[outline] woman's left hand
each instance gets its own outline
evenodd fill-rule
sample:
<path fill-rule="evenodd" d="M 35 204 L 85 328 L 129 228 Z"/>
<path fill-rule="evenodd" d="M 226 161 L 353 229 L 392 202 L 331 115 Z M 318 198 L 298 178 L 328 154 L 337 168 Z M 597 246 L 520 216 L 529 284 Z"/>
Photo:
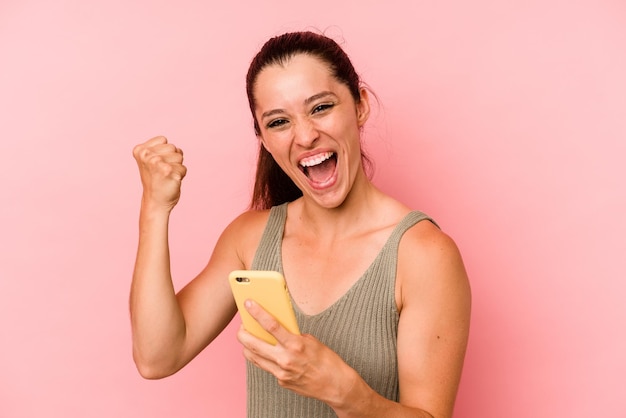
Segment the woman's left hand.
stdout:
<path fill-rule="evenodd" d="M 276 338 L 277 344 L 271 345 L 247 332 L 242 326 L 238 333 L 238 339 L 244 347 L 243 353 L 247 360 L 276 377 L 280 386 L 293 391 L 301 395 L 318 399 L 329 404 L 340 403 L 343 397 L 355 383 L 356 371 L 346 364 L 337 354 L 314 337 L 308 334 L 297 335 L 293 334 L 283 327 L 278 321 L 254 301 L 248 300 L 245 306 L 250 315 L 258 321 L 260 325 Z"/>

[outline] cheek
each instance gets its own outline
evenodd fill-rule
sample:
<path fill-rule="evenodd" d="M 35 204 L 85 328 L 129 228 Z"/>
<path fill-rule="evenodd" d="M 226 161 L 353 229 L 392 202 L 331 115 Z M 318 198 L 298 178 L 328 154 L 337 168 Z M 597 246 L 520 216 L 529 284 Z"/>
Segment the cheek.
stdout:
<path fill-rule="evenodd" d="M 336 137 L 345 138 L 356 133 L 358 136 L 358 126 L 355 114 L 337 113 L 319 120 L 319 121 L 316 125 L 319 131 L 326 132 Z"/>
<path fill-rule="evenodd" d="M 342 138 L 350 143 L 355 141 L 360 142 L 360 138 L 361 128 L 358 123 L 356 115 L 351 114 L 349 115 L 345 115 L 335 126 L 335 132 Z"/>
<path fill-rule="evenodd" d="M 260 137 L 261 145 L 270 153 L 276 161 L 282 153 L 288 151 L 288 142 L 286 133 L 282 132 L 278 133 L 273 133 L 269 134 L 266 132 Z"/>

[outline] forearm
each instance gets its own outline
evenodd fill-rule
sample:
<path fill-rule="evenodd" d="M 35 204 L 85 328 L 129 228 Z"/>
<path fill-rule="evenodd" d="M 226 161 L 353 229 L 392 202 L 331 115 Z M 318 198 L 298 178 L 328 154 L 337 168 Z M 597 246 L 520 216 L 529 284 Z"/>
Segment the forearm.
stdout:
<path fill-rule="evenodd" d="M 162 377 L 175 371 L 178 356 L 183 346 L 185 335 L 185 321 L 178 303 L 171 277 L 168 238 L 169 211 L 154 210 L 143 204 L 140 215 L 139 230 L 139 242 L 130 295 L 130 306 L 134 359 L 141 374 L 150 378 Z"/>
<path fill-rule="evenodd" d="M 331 406 L 339 418 L 373 418 L 377 417 L 396 418 L 433 418 L 433 415 L 421 409 L 403 405 L 385 398 L 376 392 L 355 372 L 351 378 L 352 382 L 347 386 L 349 387 L 340 400 L 331 405 Z"/>

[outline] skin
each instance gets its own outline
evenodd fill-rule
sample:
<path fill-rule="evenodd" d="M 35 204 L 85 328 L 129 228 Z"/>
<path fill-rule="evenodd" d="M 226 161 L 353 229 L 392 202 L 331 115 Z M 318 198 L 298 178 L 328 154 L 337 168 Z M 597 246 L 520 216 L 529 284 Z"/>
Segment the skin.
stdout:
<path fill-rule="evenodd" d="M 303 192 L 303 197 L 289 204 L 283 244 L 283 267 L 293 300 L 303 312 L 313 314 L 321 312 L 340 298 L 360 277 L 383 246 L 395 226 L 411 209 L 378 190 L 367 178 L 361 165 L 360 130 L 370 114 L 367 91 L 361 91 L 361 100 L 356 104 L 347 87 L 332 77 L 326 64 L 311 56 L 297 55 L 284 64 L 267 67 L 259 74 L 254 91 L 262 144 Z M 469 332 L 470 290 L 462 260 L 454 241 L 429 222 L 420 222 L 405 233 L 399 246 L 396 301 L 400 315 L 398 343 L 400 402 L 392 402 L 378 395 L 339 356 L 311 335 L 292 335 L 253 301 L 247 301 L 247 309 L 279 342 L 273 347 L 241 329 L 238 334 L 245 358 L 277 377 L 280 385 L 302 395 L 317 398 L 331 406 L 339 417 L 451 417 Z M 176 295 L 169 268 L 168 219 L 180 196 L 180 184 L 186 172 L 181 151 L 162 137 L 156 137 L 134 148 L 143 184 L 139 244 L 130 301 L 134 359 L 141 374 L 147 378 L 159 378 L 175 373 L 207 346 L 231 320 L 237 311 L 225 277 L 234 269 L 249 269 L 268 217 L 268 211 L 251 211 L 241 214 L 223 231 L 205 269 Z M 299 166 L 301 160 L 330 151 L 338 157 L 336 167 L 330 179 L 322 184 L 309 181 Z"/>

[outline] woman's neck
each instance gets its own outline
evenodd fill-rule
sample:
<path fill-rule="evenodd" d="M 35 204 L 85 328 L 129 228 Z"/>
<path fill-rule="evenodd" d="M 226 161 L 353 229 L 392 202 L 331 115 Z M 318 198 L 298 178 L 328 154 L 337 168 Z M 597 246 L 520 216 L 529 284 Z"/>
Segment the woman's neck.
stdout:
<path fill-rule="evenodd" d="M 288 214 L 288 223 L 301 232 L 317 237 L 320 241 L 331 241 L 337 238 L 362 233 L 364 229 L 376 228 L 376 223 L 388 223 L 387 215 L 393 215 L 393 210 L 388 210 L 399 203 L 382 192 L 367 179 L 353 188 L 342 204 L 334 208 L 324 208 L 305 196 L 290 204 Z"/>

